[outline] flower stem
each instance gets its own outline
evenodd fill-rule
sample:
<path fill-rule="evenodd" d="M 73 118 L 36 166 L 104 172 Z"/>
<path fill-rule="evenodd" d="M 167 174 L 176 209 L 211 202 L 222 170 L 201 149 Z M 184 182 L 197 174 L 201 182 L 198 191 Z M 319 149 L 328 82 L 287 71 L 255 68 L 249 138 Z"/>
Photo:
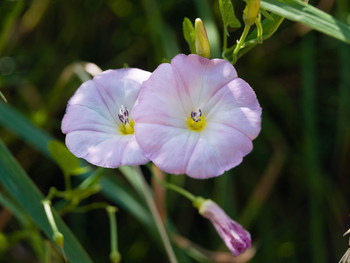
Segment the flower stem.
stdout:
<path fill-rule="evenodd" d="M 237 55 L 240 49 L 242 49 L 244 46 L 244 42 L 249 32 L 250 27 L 249 25 L 245 25 L 244 30 L 239 40 L 238 42 L 237 40 L 237 44 L 233 52 L 233 63 L 234 65 L 237 61 Z"/>
<path fill-rule="evenodd" d="M 117 230 L 116 215 L 117 208 L 113 206 L 109 206 L 105 208 L 108 214 L 110 225 L 111 250 L 110 255 L 110 259 L 112 263 L 119 263 L 121 259 L 121 256 L 118 250 Z"/>
<path fill-rule="evenodd" d="M 194 202 L 197 198 L 197 197 L 193 195 L 193 194 L 186 190 L 174 184 L 169 183 L 161 180 L 155 176 L 154 175 L 155 180 L 162 186 L 168 189 L 175 191 L 188 199 L 192 202 Z"/>
<path fill-rule="evenodd" d="M 159 233 L 169 259 L 170 263 L 178 263 L 176 258 L 168 236 L 160 216 L 155 203 L 151 192 L 149 186 L 145 180 L 143 175 L 141 171 L 138 167 L 131 167 L 126 166 L 118 168 L 124 175 L 128 181 L 132 184 L 134 188 L 142 194 L 149 208 L 156 225 L 157 229 Z"/>
<path fill-rule="evenodd" d="M 63 235 L 58 229 L 53 216 L 51 208 L 51 201 L 46 199 L 45 199 L 43 200 L 42 201 L 42 205 L 43 204 L 46 215 L 52 230 L 53 234 L 52 238 L 54 242 L 58 245 L 60 249 L 65 262 L 67 263 L 68 262 L 66 257 L 65 252 L 63 247 L 64 243 L 64 237 Z"/>
<path fill-rule="evenodd" d="M 65 191 L 67 191 L 67 192 L 71 190 L 71 182 L 70 178 L 71 179 L 69 174 L 65 173 L 64 174 L 64 179 L 65 187 Z"/>
<path fill-rule="evenodd" d="M 164 226 L 153 199 L 149 187 L 146 182 L 142 174 L 140 174 L 140 179 L 142 183 L 143 187 L 142 186 L 144 197 L 145 195 L 146 202 L 149 207 L 150 210 L 154 219 L 160 235 L 171 263 L 176 263 L 178 262 L 176 258 L 169 239 Z"/>
<path fill-rule="evenodd" d="M 164 180 L 165 176 L 166 176 L 163 171 L 158 168 L 155 164 L 152 164 L 152 176 L 151 185 L 153 191 L 153 195 L 156 206 L 163 223 L 166 222 L 166 205 L 165 203 L 166 199 L 165 195 L 166 193 L 166 189 L 159 184 L 156 179 L 163 180 Z"/>
<path fill-rule="evenodd" d="M 261 22 L 261 15 L 259 12 L 255 22 L 257 30 L 257 35 L 258 43 L 261 44 L 262 44 L 263 40 L 263 30 Z"/>
<path fill-rule="evenodd" d="M 59 245 L 62 249 L 63 247 L 63 236 L 59 231 L 55 222 L 51 209 L 51 201 L 49 200 L 43 200 L 42 203 L 44 207 L 45 212 L 50 225 L 53 232 L 53 239 L 57 245 Z"/>

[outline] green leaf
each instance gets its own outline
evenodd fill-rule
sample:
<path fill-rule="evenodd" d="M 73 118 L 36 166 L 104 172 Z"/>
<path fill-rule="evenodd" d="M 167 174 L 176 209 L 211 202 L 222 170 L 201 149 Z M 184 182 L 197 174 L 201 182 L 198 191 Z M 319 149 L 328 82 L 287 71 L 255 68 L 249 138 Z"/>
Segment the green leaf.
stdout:
<path fill-rule="evenodd" d="M 50 158 L 53 158 L 50 153 L 48 146 L 53 137 L 44 131 L 34 125 L 20 113 L 15 110 L 11 106 L 0 101 L 0 125 L 10 130 L 42 153 L 46 155 Z M 151 233 L 155 227 L 150 214 L 132 195 L 129 189 L 123 187 L 121 183 L 117 181 L 114 174 L 114 176 L 103 176 L 100 181 L 102 188 L 101 192 L 106 196 L 132 214 L 141 222 L 145 224 Z M 86 175 L 81 175 L 81 178 L 86 178 Z"/>
<path fill-rule="evenodd" d="M 3 193 L 4 192 L 3 189 L 1 193 L 0 191 L 0 204 L 4 207 L 11 211 L 11 212 L 21 224 L 23 226 L 27 226 L 29 225 L 31 221 L 29 217 L 18 203 L 12 197 L 7 194 Z"/>
<path fill-rule="evenodd" d="M 260 7 L 260 11 L 263 16 L 268 19 L 273 20 L 275 19 L 270 15 L 272 14 L 270 14 L 265 10 Z"/>
<path fill-rule="evenodd" d="M 224 26 L 224 29 L 228 37 L 229 35 L 229 33 L 227 29 L 228 26 L 232 28 L 237 28 L 241 27 L 241 23 L 240 22 L 236 17 L 234 13 L 234 9 L 231 0 L 219 0 L 220 13 L 221 13 L 222 18 Z"/>
<path fill-rule="evenodd" d="M 46 235 L 46 236 L 52 240 L 52 231 L 43 208 L 41 201 L 44 198 L 37 188 L 9 151 L 0 139 L 0 182 L 20 205 L 25 212 L 30 216 L 33 221 Z M 79 263 L 84 262 L 88 263 L 92 261 L 75 237 L 65 224 L 55 212 L 54 210 L 53 212 L 58 229 L 63 234 L 65 239 L 64 244 L 64 250 L 67 258 L 70 263 Z"/>
<path fill-rule="evenodd" d="M 75 175 L 87 172 L 87 169 L 84 169 L 84 167 L 80 167 L 80 163 L 78 158 L 73 155 L 67 148 L 64 144 L 57 140 L 51 140 L 48 145 L 48 147 L 52 157 L 60 167 L 65 175 Z"/>
<path fill-rule="evenodd" d="M 189 18 L 185 17 L 183 21 L 183 34 L 185 39 L 189 46 L 190 50 L 192 54 L 196 54 L 195 39 L 195 33 L 193 24 L 190 20 Z"/>
<path fill-rule="evenodd" d="M 0 125 L 10 130 L 21 138 L 28 143 L 38 149 L 47 156 L 51 156 L 48 148 L 48 144 L 53 138 L 53 137 L 34 126 L 30 121 L 21 114 L 14 109 L 10 105 L 3 103 L 5 102 L 0 101 Z"/>
<path fill-rule="evenodd" d="M 296 0 L 261 0 L 260 6 L 264 9 L 286 18 L 293 21 L 301 23 L 325 34 L 350 44 L 350 27 L 336 19 L 332 16 L 302 1 Z"/>
<path fill-rule="evenodd" d="M 264 19 L 264 21 L 260 24 L 262 24 L 263 32 L 262 36 L 263 40 L 265 40 L 272 36 L 274 33 L 278 28 L 284 19 L 284 18 L 274 14 L 271 14 L 272 18 L 272 20 L 268 19 Z M 249 51 L 258 44 L 257 33 L 257 29 L 256 29 L 250 33 L 247 37 L 244 43 L 244 48 L 239 51 L 238 54 L 238 58 L 240 57 Z M 233 52 L 236 46 L 237 45 L 233 45 L 233 46 L 225 50 L 222 54 L 223 58 L 231 62 L 232 64 L 233 58 Z"/>

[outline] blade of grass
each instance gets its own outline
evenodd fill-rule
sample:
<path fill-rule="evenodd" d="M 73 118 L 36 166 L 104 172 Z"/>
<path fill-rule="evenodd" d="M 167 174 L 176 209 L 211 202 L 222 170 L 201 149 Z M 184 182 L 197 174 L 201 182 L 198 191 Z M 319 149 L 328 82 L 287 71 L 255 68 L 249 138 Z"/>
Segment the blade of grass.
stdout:
<path fill-rule="evenodd" d="M 52 231 L 41 203 L 44 197 L 36 187 L 29 177 L 20 166 L 1 140 L 0 141 L 0 181 L 3 185 L 13 197 L 21 206 L 31 218 L 36 225 L 45 233 L 48 238 L 52 240 Z M 65 240 L 64 245 L 64 251 L 70 263 L 77 263 L 84 262 L 88 263 L 92 261 L 75 237 L 65 224 L 55 212 L 54 212 L 56 224 L 57 224 L 58 228 L 64 236 Z"/>
<path fill-rule="evenodd" d="M 23 1 L 7 1 L 6 5 L 7 4 L 15 5 L 14 6 L 11 11 L 12 12 L 7 13 L 6 17 L 2 23 L 2 26 L 0 34 L 0 54 L 2 54 L 4 49 L 9 42 L 8 40 L 10 36 L 11 31 L 14 25 L 16 18 L 20 15 L 22 11 L 25 6 L 25 2 Z M 0 3 L 4 5 L 4 2 Z"/>
<path fill-rule="evenodd" d="M 28 226 L 30 221 L 28 216 L 25 212 L 15 200 L 9 196 L 4 193 L 0 192 L 0 203 L 2 206 L 7 208 L 16 218 L 23 226 Z"/>
<path fill-rule="evenodd" d="M 25 141 L 42 152 L 45 156 L 51 156 L 49 151 L 48 146 L 49 141 L 53 139 L 53 137 L 34 126 L 30 121 L 21 114 L 11 107 L 11 106 L 0 101 L 0 125 L 8 129 L 16 134 Z"/>
<path fill-rule="evenodd" d="M 350 44 L 350 26 L 347 25 L 336 19 L 332 16 L 302 1 L 296 0 L 261 0 L 260 6 L 264 9 L 286 18 L 293 21 L 301 23 L 325 34 Z"/>
<path fill-rule="evenodd" d="M 165 22 L 162 16 L 160 8 L 156 0 L 144 0 L 142 1 L 146 14 L 148 23 L 151 36 L 153 40 L 154 46 L 154 50 L 158 51 L 157 56 L 158 54 L 158 61 L 161 61 L 165 55 L 167 59 L 171 59 L 180 52 L 180 51 L 176 37 L 173 31 Z M 159 46 L 161 51 L 162 49 L 164 53 L 159 53 L 159 48 L 155 48 Z"/>
<path fill-rule="evenodd" d="M 338 94 L 339 101 L 338 116 L 337 125 L 337 131 L 335 143 L 334 158 L 334 163 L 340 164 L 339 171 L 339 175 L 347 175 L 346 166 L 348 162 L 347 157 L 346 150 L 349 146 L 349 136 L 350 114 L 350 109 L 349 105 L 350 97 L 350 91 L 349 87 L 350 79 L 350 50 L 348 46 L 340 42 L 338 50 L 339 62 L 339 78 L 340 76 L 339 95 Z M 338 153 L 342 153 L 339 161 Z"/>
<path fill-rule="evenodd" d="M 140 169 L 136 167 L 123 166 L 119 168 L 119 169 L 125 176 L 139 194 L 141 196 L 144 198 L 149 208 L 155 222 L 156 226 L 168 256 L 170 263 L 176 263 L 178 262 L 174 252 L 167 233 L 163 223 L 159 214 L 150 189 L 148 185 L 145 181 L 144 176 L 140 170 Z"/>
<path fill-rule="evenodd" d="M 275 146 L 275 150 L 269 161 L 265 170 L 262 176 L 256 186 L 252 195 L 251 196 L 249 201 L 239 219 L 239 222 L 247 228 L 249 229 L 254 221 L 258 218 L 258 215 L 261 211 L 267 199 L 270 194 L 273 187 L 279 176 L 286 158 L 286 150 L 282 143 Z"/>
<path fill-rule="evenodd" d="M 316 46 L 314 34 L 310 34 L 303 38 L 301 49 L 301 58 L 302 88 L 303 94 L 302 98 L 304 121 L 305 150 L 305 161 L 307 181 L 309 190 L 309 228 L 310 232 L 309 235 L 311 247 L 311 262 L 319 263 L 326 262 L 326 257 L 325 253 L 327 250 L 324 237 L 326 236 L 323 230 L 325 229 L 323 208 L 322 205 L 323 191 L 321 170 L 319 164 L 319 159 L 317 145 L 319 145 L 318 134 L 316 126 L 317 121 L 315 100 L 316 86 L 315 44 Z"/>

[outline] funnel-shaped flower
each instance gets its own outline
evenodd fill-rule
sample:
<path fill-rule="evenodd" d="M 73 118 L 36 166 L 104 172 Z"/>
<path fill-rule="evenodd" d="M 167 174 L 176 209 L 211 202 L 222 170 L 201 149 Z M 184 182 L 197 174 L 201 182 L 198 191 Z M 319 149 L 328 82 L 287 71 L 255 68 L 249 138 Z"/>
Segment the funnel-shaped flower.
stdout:
<path fill-rule="evenodd" d="M 230 218 L 216 203 L 209 199 L 201 203 L 199 207 L 199 213 L 204 217 L 210 220 L 214 226 L 217 232 L 223 240 L 226 245 L 233 255 L 238 256 L 248 248 L 251 246 L 251 237 L 248 231 L 247 231 L 239 224 Z"/>
<path fill-rule="evenodd" d="M 66 135 L 66 145 L 71 152 L 78 157 L 85 159 L 92 164 L 104 167 L 117 167 L 123 165 L 137 165 L 146 163 L 148 160 L 143 153 L 135 139 L 134 132 L 134 121 L 132 117 L 133 108 L 143 81 L 147 80 L 151 73 L 142 70 L 129 68 L 129 69 L 108 70 L 83 83 L 68 102 L 67 110 L 62 122 L 62 130 Z"/>
<path fill-rule="evenodd" d="M 145 155 L 161 169 L 166 172 L 176 174 L 185 174 L 197 178 L 207 178 L 217 176 L 239 164 L 244 156 L 252 150 L 252 141 L 260 132 L 261 110 L 254 92 L 246 82 L 238 77 L 234 67 L 229 63 L 221 59 L 210 60 L 196 55 L 187 55 L 179 54 L 170 63 L 161 64 L 143 84 L 134 113 L 136 138 Z"/>

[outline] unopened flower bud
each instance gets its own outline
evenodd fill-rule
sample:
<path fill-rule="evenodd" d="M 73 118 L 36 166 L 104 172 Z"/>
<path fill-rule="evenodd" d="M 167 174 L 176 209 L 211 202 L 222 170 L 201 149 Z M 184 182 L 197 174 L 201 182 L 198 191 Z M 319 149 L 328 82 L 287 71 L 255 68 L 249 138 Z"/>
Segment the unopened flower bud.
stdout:
<path fill-rule="evenodd" d="M 260 7 L 260 0 L 246 0 L 246 6 L 243 12 L 243 20 L 246 26 L 251 26 L 254 24 L 258 14 Z"/>
<path fill-rule="evenodd" d="M 239 224 L 230 218 L 216 203 L 209 199 L 208 199 L 200 203 L 199 209 L 199 213 L 204 217 L 210 220 L 214 226 L 217 232 L 223 240 L 228 248 L 234 256 L 238 256 L 248 248 L 251 246 L 251 237 L 248 231 L 247 231 Z"/>
<path fill-rule="evenodd" d="M 195 37 L 196 53 L 201 56 L 206 58 L 210 58 L 210 47 L 208 38 L 206 30 L 202 21 L 199 17 L 195 21 Z"/>

